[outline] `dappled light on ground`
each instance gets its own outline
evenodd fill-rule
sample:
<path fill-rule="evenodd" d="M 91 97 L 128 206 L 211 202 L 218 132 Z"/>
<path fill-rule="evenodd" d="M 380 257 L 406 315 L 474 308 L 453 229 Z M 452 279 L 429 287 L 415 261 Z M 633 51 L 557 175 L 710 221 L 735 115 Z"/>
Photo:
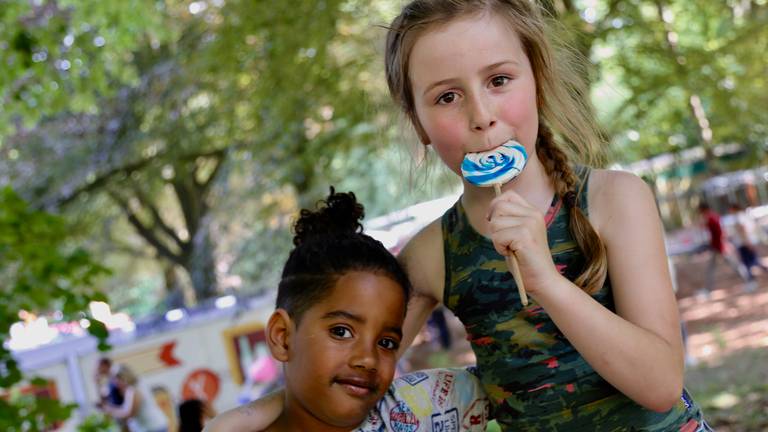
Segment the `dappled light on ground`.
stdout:
<path fill-rule="evenodd" d="M 731 294 L 724 290 L 714 290 L 709 299 L 694 296 L 682 299 L 679 303 L 682 319 L 686 321 L 689 333 L 688 344 L 688 354 L 697 360 L 715 362 L 721 357 L 742 349 L 768 347 L 768 290 L 763 288 L 753 293 L 737 293 Z"/>

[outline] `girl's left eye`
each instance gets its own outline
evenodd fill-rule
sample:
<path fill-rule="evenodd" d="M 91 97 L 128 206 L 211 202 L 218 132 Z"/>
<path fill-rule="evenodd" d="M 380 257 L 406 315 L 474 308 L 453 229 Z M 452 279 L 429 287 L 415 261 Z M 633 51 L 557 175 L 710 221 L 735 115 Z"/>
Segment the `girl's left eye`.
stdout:
<path fill-rule="evenodd" d="M 447 92 L 442 94 L 438 97 L 437 102 L 439 104 L 445 105 L 450 104 L 456 101 L 458 95 L 454 92 Z"/>
<path fill-rule="evenodd" d="M 496 76 L 492 78 L 491 77 L 490 83 L 492 87 L 500 87 L 507 83 L 510 79 L 509 77 L 505 76 Z"/>
<path fill-rule="evenodd" d="M 349 329 L 345 327 L 338 326 L 330 329 L 330 333 L 334 336 L 338 338 L 348 338 L 352 337 L 352 333 Z"/>
<path fill-rule="evenodd" d="M 379 341 L 379 345 L 388 350 L 396 351 L 399 347 L 399 343 L 396 340 L 388 338 L 386 338 Z"/>

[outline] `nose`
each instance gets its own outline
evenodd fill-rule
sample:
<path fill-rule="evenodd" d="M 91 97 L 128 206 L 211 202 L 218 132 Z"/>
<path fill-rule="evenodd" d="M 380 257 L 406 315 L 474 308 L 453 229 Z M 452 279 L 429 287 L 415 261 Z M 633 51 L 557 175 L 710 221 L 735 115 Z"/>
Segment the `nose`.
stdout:
<path fill-rule="evenodd" d="M 359 369 L 363 369 L 369 371 L 376 371 L 378 367 L 379 358 L 377 349 L 375 344 L 362 342 L 355 344 L 349 358 L 349 364 L 352 368 Z"/>
<path fill-rule="evenodd" d="M 470 128 L 474 131 L 480 132 L 485 131 L 493 127 L 496 123 L 496 118 L 490 105 L 486 99 L 480 95 L 473 95 L 469 101 L 469 112 Z"/>

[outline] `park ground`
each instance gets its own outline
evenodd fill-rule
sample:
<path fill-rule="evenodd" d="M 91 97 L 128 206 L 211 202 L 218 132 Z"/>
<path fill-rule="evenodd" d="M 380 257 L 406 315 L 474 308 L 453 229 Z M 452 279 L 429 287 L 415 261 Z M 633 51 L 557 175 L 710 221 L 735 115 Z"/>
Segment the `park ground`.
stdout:
<path fill-rule="evenodd" d="M 706 253 L 675 256 L 674 261 L 677 272 L 678 290 L 677 295 L 681 318 L 685 321 L 688 335 L 687 346 L 686 386 L 703 409 L 708 422 L 719 432 L 747 432 L 768 431 L 768 274 L 757 274 L 758 288 L 749 293 L 738 275 L 723 263 L 718 264 L 715 287 L 708 297 L 696 293 L 704 284 L 704 279 L 709 262 Z M 449 317 L 454 342 L 450 351 L 442 351 L 436 341 L 430 341 L 428 333 L 422 333 L 409 356 L 412 369 L 474 363 L 474 358 L 460 323 L 454 317 Z M 762 263 L 768 265 L 768 247 L 761 247 Z"/>

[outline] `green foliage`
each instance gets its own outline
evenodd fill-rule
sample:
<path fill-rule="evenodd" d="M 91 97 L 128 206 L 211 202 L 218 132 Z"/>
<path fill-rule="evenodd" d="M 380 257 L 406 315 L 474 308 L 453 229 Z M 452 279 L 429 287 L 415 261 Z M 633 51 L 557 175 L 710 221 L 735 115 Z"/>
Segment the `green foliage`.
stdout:
<path fill-rule="evenodd" d="M 12 391 L 8 399 L 0 399 L 0 427 L 4 431 L 12 432 L 23 431 L 40 432 L 50 430 L 51 426 L 65 421 L 72 413 L 77 406 L 76 404 L 62 404 L 58 401 L 47 398 L 25 395 Z"/>
<path fill-rule="evenodd" d="M 107 415 L 103 413 L 96 413 L 88 416 L 78 425 L 77 430 L 79 432 L 116 432 L 121 430 L 116 423 Z"/>
<path fill-rule="evenodd" d="M 61 209 L 93 232 L 93 241 L 112 254 L 154 257 L 188 271 L 206 272 L 192 262 L 195 255 L 238 252 L 235 268 L 246 271 L 250 285 L 266 286 L 275 272 L 265 266 L 287 252 L 286 242 L 267 255 L 263 249 L 244 246 L 243 238 L 263 243 L 289 226 L 286 216 L 324 196 L 330 183 L 361 191 L 374 215 L 416 201 L 399 174 L 384 173 L 393 180 L 380 188 L 369 174 L 384 167 L 400 171 L 400 164 L 378 162 L 391 159 L 392 139 L 384 134 L 391 123 L 383 106 L 388 106 L 377 44 L 385 31 L 375 26 L 388 21 L 389 7 L 357 1 L 329 1 L 261 2 L 237 0 L 209 4 L 193 12 L 189 3 L 161 2 L 158 27 L 172 29 L 158 35 L 120 13 L 110 15 L 105 7 L 83 8 L 90 3 L 72 1 L 67 23 L 103 23 L 109 14 L 113 33 L 128 35 L 126 53 L 117 63 L 136 76 L 110 80 L 110 91 L 100 92 L 96 108 L 80 112 L 68 105 L 32 127 L 7 137 L 1 150 L 10 156 L 0 169 L 22 193 L 36 203 Z M 204 283 L 215 278 L 187 275 L 199 296 L 206 297 L 218 291 Z M 277 191 L 289 198 L 278 208 L 258 205 Z M 253 233 L 239 231 L 242 222 L 229 217 L 234 214 L 246 221 L 258 220 Z M 95 68 L 118 67 L 104 64 L 108 57 L 92 55 L 87 63 Z M 177 241 L 183 237 L 208 236 L 210 241 Z M 217 227 L 226 235 L 209 236 L 211 226 Z M 280 221 L 265 226 L 260 218 Z"/>
<path fill-rule="evenodd" d="M 89 330 L 99 341 L 99 349 L 107 349 L 107 331 L 103 323 L 86 317 L 85 312 L 90 301 L 106 301 L 105 296 L 94 287 L 95 280 L 108 273 L 106 269 L 93 261 L 86 251 L 68 246 L 67 241 L 69 234 L 62 218 L 32 208 L 11 189 L 7 187 L 0 190 L 0 279 L 4 280 L 0 289 L 4 300 L 0 305 L 0 339 L 8 341 L 10 326 L 19 320 L 19 311 L 24 310 L 35 313 L 45 312 L 56 309 L 62 311 L 64 320 L 89 319 L 91 323 Z M 0 430 L 44 430 L 44 426 L 67 418 L 73 409 L 72 405 L 63 405 L 56 401 L 21 394 L 14 388 L 23 381 L 23 376 L 8 348 L 3 345 L 0 349 L 0 392 L 10 391 L 9 399 L 0 399 Z M 32 379 L 31 384 L 40 384 L 41 381 Z"/>
<path fill-rule="evenodd" d="M 164 12 L 164 3 L 151 0 L 126 0 L 114 3 L 108 3 L 96 0 L 68 0 L 32 2 L 23 0 L 1 0 L 0 5 L 0 72 L 0 102 L 3 106 L 0 116 L 0 135 L 11 130 L 14 122 L 32 126 L 43 117 L 65 110 L 75 112 L 93 112 L 100 97 L 113 91 L 116 83 L 135 82 L 137 75 L 132 59 L 132 52 L 140 45 L 163 40 L 171 33 L 172 26 L 159 25 Z"/>
<path fill-rule="evenodd" d="M 581 11 L 583 24 L 589 15 L 589 24 L 582 27 L 591 30 L 591 54 L 599 69 L 598 96 L 597 103 L 606 127 L 613 139 L 615 159 L 627 162 L 669 151 L 675 151 L 699 145 L 709 149 L 718 144 L 735 142 L 743 145 L 751 152 L 765 151 L 767 112 L 759 107 L 768 105 L 768 90 L 763 56 L 768 46 L 768 8 L 764 2 L 744 2 L 613 0 L 596 2 Z M 697 116 L 691 102 L 692 96 L 701 99 L 702 110 Z M 711 128 L 712 140 L 704 138 L 703 128 Z"/>
<path fill-rule="evenodd" d="M 409 156 L 396 151 L 404 139 L 397 132 L 398 119 L 386 93 L 381 54 L 384 25 L 398 12 L 400 1 L 325 0 L 195 2 L 132 0 L 112 4 L 94 0 L 39 2 L 4 0 L 0 11 L 0 56 L 0 98 L 6 101 L 0 121 L 0 175 L 37 206 L 55 209 L 87 231 L 90 246 L 120 265 L 117 276 L 104 285 L 126 287 L 120 306 L 133 304 L 132 311 L 150 311 L 153 298 L 139 293 L 171 291 L 156 269 L 174 266 L 202 298 L 220 292 L 212 273 L 214 259 L 229 275 L 243 278 L 241 288 L 253 291 L 273 285 L 280 260 L 288 251 L 290 216 L 324 195 L 329 185 L 357 192 L 371 217 L 454 189 L 456 176 L 409 180 Z M 763 53 L 768 49 L 765 2 L 734 2 L 622 0 L 576 1 L 542 1 L 567 26 L 577 31 L 571 43 L 594 61 L 593 91 L 616 161 L 624 162 L 702 144 L 702 130 L 689 104 L 692 95 L 699 96 L 714 138 L 710 144 L 741 142 L 756 156 L 763 155 L 768 111 L 755 108 L 768 105 Z M 140 275 L 131 269 L 151 261 Z M 674 46 L 668 43 L 670 32 L 677 34 Z M 7 134 L 11 123 L 22 127 Z M 743 13 L 736 10 L 748 4 L 751 9 Z M 56 66 L 69 61 L 68 71 Z"/>

